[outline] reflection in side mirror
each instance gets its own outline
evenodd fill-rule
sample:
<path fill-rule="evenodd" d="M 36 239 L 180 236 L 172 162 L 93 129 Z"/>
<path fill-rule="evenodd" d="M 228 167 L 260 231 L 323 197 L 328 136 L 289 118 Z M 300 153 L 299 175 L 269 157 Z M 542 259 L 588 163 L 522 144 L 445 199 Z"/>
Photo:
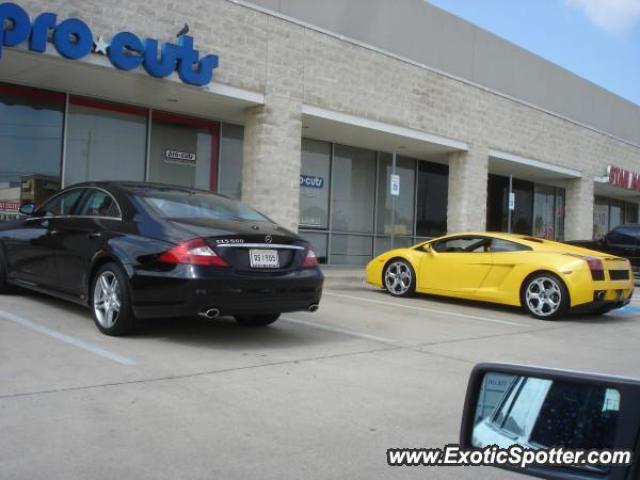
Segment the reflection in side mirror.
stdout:
<path fill-rule="evenodd" d="M 35 210 L 35 205 L 32 203 L 26 203 L 20 207 L 19 212 L 21 215 L 26 216 L 28 217 L 33 215 Z"/>
<path fill-rule="evenodd" d="M 590 450 L 619 449 L 635 449 L 640 427 L 640 382 L 625 379 L 508 365 L 487 364 L 477 366 L 472 373 L 468 388 L 461 433 L 461 445 L 465 448 L 482 448 L 495 445 L 506 449 L 514 445 L 533 450 L 557 448 Z M 545 478 L 575 478 L 576 472 L 586 475 L 598 473 L 598 478 L 626 478 L 630 466 L 610 466 L 596 465 L 576 467 L 536 465 L 525 469 L 528 473 Z"/>

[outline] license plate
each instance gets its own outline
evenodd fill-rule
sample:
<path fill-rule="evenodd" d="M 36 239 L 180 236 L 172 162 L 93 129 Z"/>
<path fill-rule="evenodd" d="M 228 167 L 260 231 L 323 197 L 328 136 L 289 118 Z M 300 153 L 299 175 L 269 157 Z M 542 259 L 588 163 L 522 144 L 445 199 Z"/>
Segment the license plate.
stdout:
<path fill-rule="evenodd" d="M 250 260 L 250 264 L 251 268 L 279 268 L 279 255 L 277 250 L 250 250 L 249 253 Z"/>

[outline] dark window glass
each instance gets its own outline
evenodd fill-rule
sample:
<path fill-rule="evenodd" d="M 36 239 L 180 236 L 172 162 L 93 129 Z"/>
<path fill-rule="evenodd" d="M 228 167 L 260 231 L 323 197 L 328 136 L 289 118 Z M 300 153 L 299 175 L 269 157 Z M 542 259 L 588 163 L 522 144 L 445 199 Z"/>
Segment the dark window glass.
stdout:
<path fill-rule="evenodd" d="M 84 202 L 77 215 L 101 217 L 111 217 L 116 218 L 120 217 L 120 211 L 112 196 L 102 190 L 91 190 L 88 197 Z"/>
<path fill-rule="evenodd" d="M 508 177 L 496 175 L 489 175 L 487 205 L 487 230 L 492 231 L 509 231 L 508 221 L 509 181 Z M 515 198 L 515 206 L 511 216 L 511 232 L 529 235 L 534 234 L 534 183 L 513 178 L 512 188 Z M 538 195 L 540 203 L 537 226 L 537 231 L 547 237 L 552 238 L 562 238 L 564 218 L 560 220 L 562 224 L 555 225 L 551 218 L 554 213 L 554 190 L 550 187 L 540 186 L 542 191 L 546 192 L 550 195 L 543 197 L 548 203 L 546 207 L 547 213 L 541 211 L 546 208 L 542 205 L 543 195 Z M 560 206 L 562 213 L 564 210 L 563 201 Z M 556 207 L 555 215 L 560 214 Z"/>
<path fill-rule="evenodd" d="M 85 189 L 77 188 L 64 193 L 63 193 L 53 198 L 47 202 L 36 211 L 36 216 L 55 216 L 68 215 L 72 212 L 74 207 L 84 190 Z"/>
<path fill-rule="evenodd" d="M 634 203 L 625 203 L 625 216 L 624 223 L 638 223 L 638 204 Z"/>
<path fill-rule="evenodd" d="M 221 129 L 220 143 L 219 186 L 218 192 L 235 199 L 241 199 L 242 183 L 243 149 L 244 127 L 230 124 L 222 124 Z"/>
<path fill-rule="evenodd" d="M 456 237 L 438 241 L 434 245 L 434 251 L 442 253 L 480 253 L 488 251 L 488 247 L 491 242 L 491 239 L 484 237 Z"/>
<path fill-rule="evenodd" d="M 167 188 L 165 189 L 147 189 L 137 192 L 165 218 L 188 219 L 236 220 L 255 221 L 269 221 L 266 217 L 236 201 L 212 194 L 200 192 L 189 192 Z"/>
<path fill-rule="evenodd" d="M 67 148 L 65 162 L 65 186 L 87 180 L 144 180 L 146 147 L 147 115 L 146 110 L 78 98 L 71 98 L 69 107 Z"/>
<path fill-rule="evenodd" d="M 624 216 L 624 203 L 620 201 L 614 200 L 610 200 L 609 209 L 609 230 L 612 230 L 616 227 L 624 223 L 623 214 Z"/>
<path fill-rule="evenodd" d="M 515 195 L 515 208 L 512 213 L 512 232 L 529 235 L 533 233 L 533 183 L 517 179 L 513 179 L 513 191 Z"/>
<path fill-rule="evenodd" d="M 499 239 L 493 239 L 490 248 L 491 252 L 505 252 L 524 251 L 531 250 L 530 247 L 513 242 L 505 240 Z"/>
<path fill-rule="evenodd" d="M 64 107 L 64 95 L 32 89 L 0 84 L 0 221 L 12 219 L 17 216 L 19 207 L 26 203 L 40 203 L 60 189 L 60 179 Z"/>
<path fill-rule="evenodd" d="M 301 227 L 309 227 L 321 229 L 328 229 L 329 209 L 330 174 L 331 143 L 306 139 L 302 139 L 300 190 L 300 211 L 299 223 Z"/>
<path fill-rule="evenodd" d="M 213 147 L 217 144 L 214 138 L 219 136 L 219 125 L 215 122 L 154 111 L 152 121 L 148 175 L 149 181 L 196 188 L 206 190 L 215 190 L 216 186 L 210 182 L 215 179 L 215 160 L 218 154 Z"/>
<path fill-rule="evenodd" d="M 418 181 L 416 227 L 416 235 L 419 237 L 431 237 L 445 234 L 447 229 L 448 182 L 449 170 L 448 165 L 444 165 L 423 161 L 418 161 Z"/>
<path fill-rule="evenodd" d="M 508 216 L 508 194 L 509 186 L 507 177 L 489 174 L 488 183 L 487 210 L 487 230 L 497 232 L 503 231 L 504 232 L 508 231 L 508 226 L 507 222 Z"/>
<path fill-rule="evenodd" d="M 618 390 L 596 386 L 560 382 L 556 381 L 552 383 L 541 407 L 533 429 L 530 436 L 530 443 L 549 448 L 558 447 L 588 449 L 613 449 L 615 438 L 620 399 L 620 394 Z"/>
<path fill-rule="evenodd" d="M 396 160 L 396 173 L 400 180 L 400 194 L 396 196 L 391 196 L 391 176 L 393 171 L 391 154 L 383 153 L 380 156 L 378 176 L 377 232 L 385 235 L 408 236 L 413 235 L 414 223 L 415 183 L 415 174 L 416 160 L 398 156 Z"/>
<path fill-rule="evenodd" d="M 626 227 L 622 226 L 617 228 L 610 232 L 607 236 L 607 242 L 611 244 L 626 245 L 636 245 L 638 238 L 638 228 L 634 227 Z"/>

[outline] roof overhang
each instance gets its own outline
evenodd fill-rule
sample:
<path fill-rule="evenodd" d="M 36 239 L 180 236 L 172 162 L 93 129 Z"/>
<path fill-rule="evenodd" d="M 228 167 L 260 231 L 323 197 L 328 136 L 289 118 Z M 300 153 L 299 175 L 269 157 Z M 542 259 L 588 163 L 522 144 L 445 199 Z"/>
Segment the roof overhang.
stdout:
<path fill-rule="evenodd" d="M 551 182 L 581 178 L 583 175 L 581 171 L 564 167 L 506 152 L 493 149 L 489 149 L 489 169 L 490 173 L 507 176 L 512 174 L 513 177 L 538 182 Z"/>
<path fill-rule="evenodd" d="M 418 130 L 402 127 L 392 124 L 309 105 L 303 105 L 303 137 L 326 141 L 385 152 L 396 152 L 401 155 L 422 159 L 427 159 L 435 155 L 468 150 L 468 145 L 464 142 L 432 134 Z"/>
<path fill-rule="evenodd" d="M 183 84 L 175 73 L 165 79 L 159 79 L 149 76 L 140 68 L 130 71 L 124 71 L 114 68 L 105 56 L 92 54 L 81 60 L 72 61 L 62 57 L 51 49 L 44 53 L 34 53 L 20 47 L 3 49 L 0 65 L 0 81 L 10 83 L 46 89 L 139 106 L 244 124 L 244 110 L 248 107 L 264 104 L 264 94 L 237 88 L 213 82 L 205 87 L 197 87 Z"/>

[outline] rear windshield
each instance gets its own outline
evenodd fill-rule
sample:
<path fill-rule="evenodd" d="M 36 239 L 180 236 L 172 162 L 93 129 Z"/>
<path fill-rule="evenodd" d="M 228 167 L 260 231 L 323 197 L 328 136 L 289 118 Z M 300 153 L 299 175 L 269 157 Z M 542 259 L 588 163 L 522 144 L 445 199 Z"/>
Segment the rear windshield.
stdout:
<path fill-rule="evenodd" d="M 269 219 L 239 202 L 219 196 L 202 192 L 195 192 L 176 190 L 145 190 L 142 194 L 142 198 L 158 211 L 163 218 L 170 218 L 183 219 L 187 218 L 222 220 L 259 221 L 270 222 Z"/>

